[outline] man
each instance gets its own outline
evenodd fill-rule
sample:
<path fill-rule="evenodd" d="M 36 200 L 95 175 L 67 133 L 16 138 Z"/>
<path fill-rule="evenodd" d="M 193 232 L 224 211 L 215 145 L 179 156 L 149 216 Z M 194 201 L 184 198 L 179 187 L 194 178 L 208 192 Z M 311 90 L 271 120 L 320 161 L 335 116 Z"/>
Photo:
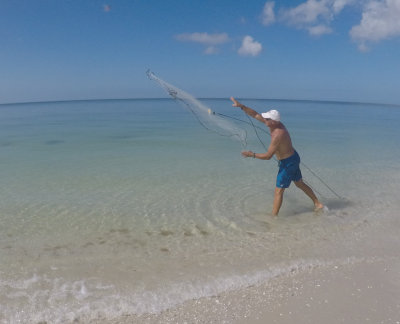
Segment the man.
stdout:
<path fill-rule="evenodd" d="M 280 121 L 280 116 L 279 112 L 275 110 L 271 110 L 265 113 L 260 114 L 248 107 L 242 104 L 232 97 L 231 98 L 234 107 L 240 107 L 245 113 L 263 123 L 270 129 L 271 139 L 270 145 L 266 153 L 255 153 L 251 151 L 245 151 L 241 153 L 245 157 L 251 157 L 263 160 L 270 160 L 274 154 L 279 161 L 279 171 L 277 176 L 272 213 L 274 216 L 278 215 L 282 203 L 284 190 L 289 187 L 292 180 L 297 187 L 301 189 L 306 195 L 310 197 L 314 204 L 316 211 L 321 209 L 325 206 L 319 201 L 311 188 L 303 182 L 301 172 L 299 167 L 300 161 L 300 157 L 293 147 L 289 133 L 285 127 Z"/>

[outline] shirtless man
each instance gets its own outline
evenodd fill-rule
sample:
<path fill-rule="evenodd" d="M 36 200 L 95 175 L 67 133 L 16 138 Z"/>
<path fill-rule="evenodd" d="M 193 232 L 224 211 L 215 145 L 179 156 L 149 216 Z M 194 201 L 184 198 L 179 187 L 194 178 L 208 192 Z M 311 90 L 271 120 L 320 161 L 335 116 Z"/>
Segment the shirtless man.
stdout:
<path fill-rule="evenodd" d="M 234 107 L 240 107 L 245 113 L 263 123 L 270 129 L 271 139 L 270 145 L 266 153 L 255 153 L 251 151 L 245 151 L 241 153 L 245 157 L 251 157 L 263 160 L 270 160 L 274 154 L 279 161 L 279 171 L 277 177 L 272 213 L 274 216 L 278 215 L 282 203 L 284 190 L 290 186 L 291 181 L 307 195 L 313 202 L 316 210 L 320 210 L 325 206 L 318 200 L 312 189 L 308 185 L 303 182 L 301 172 L 299 167 L 300 161 L 300 157 L 293 147 L 289 133 L 285 127 L 280 121 L 280 116 L 279 112 L 275 110 L 271 110 L 265 113 L 260 114 L 231 97 Z"/>

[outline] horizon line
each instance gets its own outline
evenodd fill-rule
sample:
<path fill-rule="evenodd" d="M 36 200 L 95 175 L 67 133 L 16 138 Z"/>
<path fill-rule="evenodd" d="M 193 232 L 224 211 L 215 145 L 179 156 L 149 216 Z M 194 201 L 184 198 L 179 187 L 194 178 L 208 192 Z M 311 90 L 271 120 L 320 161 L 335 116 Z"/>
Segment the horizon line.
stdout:
<path fill-rule="evenodd" d="M 55 103 L 78 102 L 111 101 L 119 101 L 142 100 L 166 100 L 164 99 L 175 100 L 170 97 L 139 97 L 137 98 L 103 98 L 75 99 L 46 100 L 30 101 L 14 102 L 4 103 L 0 103 L 0 106 L 10 105 L 47 104 Z M 307 99 L 293 99 L 271 98 L 258 98 L 236 97 L 240 100 L 254 100 L 277 101 L 300 102 L 305 102 L 338 103 L 342 104 L 365 105 L 380 105 L 389 106 L 400 107 L 400 104 L 391 103 L 375 102 L 352 101 L 344 100 Z M 202 100 L 229 100 L 229 97 L 199 97 L 195 99 Z"/>

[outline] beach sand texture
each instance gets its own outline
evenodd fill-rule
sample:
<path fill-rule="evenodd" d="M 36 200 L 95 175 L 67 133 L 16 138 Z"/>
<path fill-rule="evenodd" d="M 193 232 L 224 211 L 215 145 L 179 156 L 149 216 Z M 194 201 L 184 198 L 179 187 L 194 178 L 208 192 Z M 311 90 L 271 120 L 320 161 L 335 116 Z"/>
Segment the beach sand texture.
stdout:
<path fill-rule="evenodd" d="M 253 324 L 275 323 L 282 324 L 298 323 L 300 324 L 325 323 L 329 324 L 348 323 L 360 324 L 365 323 L 400 323 L 400 264 L 398 258 L 389 260 L 362 260 L 354 261 L 348 264 L 334 265 L 307 269 L 274 278 L 267 283 L 262 284 L 208 298 L 204 298 L 194 301 L 189 301 L 178 307 L 164 312 L 158 315 L 149 315 L 140 317 L 128 316 L 119 318 L 113 321 L 101 320 L 94 320 L 91 324 L 122 323 L 220 323 Z"/>

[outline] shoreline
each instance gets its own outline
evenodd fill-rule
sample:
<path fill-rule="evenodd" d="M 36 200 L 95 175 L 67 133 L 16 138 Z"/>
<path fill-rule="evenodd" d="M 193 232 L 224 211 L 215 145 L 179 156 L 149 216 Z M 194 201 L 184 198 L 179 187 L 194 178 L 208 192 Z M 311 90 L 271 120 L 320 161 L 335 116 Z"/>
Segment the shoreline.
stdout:
<path fill-rule="evenodd" d="M 148 314 L 140 316 L 130 315 L 120 317 L 112 320 L 100 319 L 90 321 L 91 324 L 140 323 L 146 324 L 165 323 L 216 323 L 252 324 L 271 323 L 287 324 L 295 322 L 299 324 L 314 323 L 323 323 L 327 324 L 340 323 L 391 323 L 400 324 L 400 258 L 374 258 L 347 264 L 331 264 L 303 270 L 278 276 L 262 283 L 238 290 L 225 292 L 217 296 L 207 297 L 188 301 L 175 308 L 169 309 L 159 314 Z"/>

